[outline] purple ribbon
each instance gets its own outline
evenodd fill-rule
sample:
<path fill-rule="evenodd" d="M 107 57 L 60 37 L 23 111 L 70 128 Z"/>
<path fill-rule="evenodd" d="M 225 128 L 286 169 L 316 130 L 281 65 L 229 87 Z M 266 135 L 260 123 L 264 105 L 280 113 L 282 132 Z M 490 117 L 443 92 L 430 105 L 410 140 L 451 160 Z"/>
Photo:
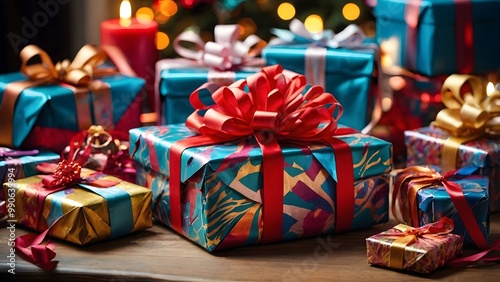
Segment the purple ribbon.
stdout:
<path fill-rule="evenodd" d="M 24 156 L 30 156 L 39 154 L 39 150 L 29 150 L 25 151 L 17 150 L 13 150 L 8 148 L 2 147 L 0 147 L 0 159 L 15 158 L 16 158 Z"/>

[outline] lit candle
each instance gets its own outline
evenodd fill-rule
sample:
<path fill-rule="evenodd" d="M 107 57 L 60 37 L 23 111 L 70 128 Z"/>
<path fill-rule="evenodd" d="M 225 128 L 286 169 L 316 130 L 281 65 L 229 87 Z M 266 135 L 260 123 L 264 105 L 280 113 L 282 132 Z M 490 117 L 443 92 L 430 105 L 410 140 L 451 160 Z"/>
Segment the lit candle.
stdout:
<path fill-rule="evenodd" d="M 146 22 L 143 20 L 139 21 L 135 18 L 131 18 L 131 6 L 129 0 L 123 0 L 120 6 L 120 19 L 112 19 L 101 22 L 101 45 L 115 45 L 121 50 L 128 59 L 131 66 L 138 76 L 146 80 L 146 88 L 148 96 L 147 100 L 150 109 L 156 111 L 155 104 L 154 90 L 155 68 L 155 64 L 158 58 L 158 53 L 155 40 L 158 30 L 158 26 L 157 22 L 153 20 Z"/>

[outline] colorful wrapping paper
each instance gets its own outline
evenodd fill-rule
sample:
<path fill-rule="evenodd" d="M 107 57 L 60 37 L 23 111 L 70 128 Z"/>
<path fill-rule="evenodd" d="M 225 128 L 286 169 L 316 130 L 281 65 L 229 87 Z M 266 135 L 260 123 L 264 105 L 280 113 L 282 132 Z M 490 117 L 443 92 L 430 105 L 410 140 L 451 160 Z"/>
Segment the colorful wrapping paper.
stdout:
<path fill-rule="evenodd" d="M 118 237 L 152 226 L 151 203 L 151 191 L 138 185 L 126 182 L 110 176 L 104 176 L 102 180 L 111 180 L 120 182 L 116 186 L 105 188 L 96 188 L 88 185 L 78 184 L 73 187 L 49 194 L 45 199 L 42 206 L 38 206 L 37 199 L 40 189 L 44 189 L 40 176 L 34 176 L 16 180 L 15 191 L 15 220 L 20 224 L 37 231 L 41 232 L 50 227 L 49 235 L 53 237 L 71 242 L 79 245 L 83 245 Z M 95 172 L 87 169 L 82 169 L 82 176 L 87 176 Z M 5 194 L 10 189 L 6 182 L 3 187 Z M 41 209 L 39 218 L 36 214 Z"/>
<path fill-rule="evenodd" d="M 500 26 L 500 21 L 496 13 L 500 8 L 500 0 L 466 0 L 462 1 L 450 0 L 379 0 L 374 12 L 376 17 L 377 39 L 380 44 L 387 42 L 393 42 L 396 59 L 395 63 L 408 69 L 428 76 L 441 75 L 447 75 L 453 73 L 473 73 L 495 71 L 499 68 L 496 61 L 500 60 L 500 55 L 495 47 L 497 39 L 494 35 Z"/>
<path fill-rule="evenodd" d="M 474 166 L 479 168 L 478 174 L 489 178 L 489 185 L 488 192 L 490 204 L 490 212 L 495 212 L 500 210 L 500 174 L 499 170 L 500 162 L 500 143 L 493 139 L 484 138 L 480 138 L 475 140 L 466 142 L 459 146 L 458 150 L 456 167 L 459 168 L 467 166 Z M 405 143 L 407 147 L 407 166 L 420 165 L 433 165 L 440 166 L 441 162 L 441 157 L 444 141 L 451 136 L 442 129 L 432 126 L 418 129 L 405 131 Z"/>
<path fill-rule="evenodd" d="M 455 234 L 447 234 L 445 235 L 431 237 L 433 238 L 418 237 L 416 241 L 405 246 L 404 251 L 402 265 L 402 270 L 426 274 L 434 271 L 443 266 L 449 261 L 458 255 L 462 253 L 463 237 Z M 396 268 L 390 265 L 390 255 L 391 247 L 398 238 L 391 235 L 395 233 L 401 233 L 411 227 L 401 224 L 391 229 L 372 236 L 366 239 L 367 253 L 367 257 L 368 263 L 375 265 L 393 268 Z"/>
<path fill-rule="evenodd" d="M 435 222 L 444 217 L 448 217 L 454 221 L 454 228 L 452 233 L 463 236 L 465 245 L 472 245 L 472 239 L 466 229 L 465 225 L 457 212 L 457 210 L 450 196 L 444 187 L 439 185 L 433 185 L 433 186 L 421 189 L 417 192 L 417 199 L 419 226 L 423 226 Z M 488 178 L 479 176 L 462 176 L 450 179 L 461 187 L 466 200 L 479 227 L 484 237 L 487 241 L 489 232 L 489 209 L 488 186 Z M 402 201 L 407 204 L 402 208 L 410 210 L 406 197 L 406 193 L 402 193 Z M 408 222 L 412 221 L 408 219 Z"/>
<path fill-rule="evenodd" d="M 352 50 L 343 48 L 336 49 L 330 48 L 325 48 L 325 83 L 324 87 L 327 92 L 332 93 L 344 108 L 343 115 L 338 122 L 361 131 L 369 123 L 371 105 L 370 96 L 370 87 L 375 65 L 376 51 L 371 49 Z M 306 71 L 306 56 L 309 46 L 305 44 L 290 44 L 288 45 L 277 45 L 273 46 L 269 45 L 261 51 L 267 65 L 281 64 L 284 68 L 304 75 Z"/>
<path fill-rule="evenodd" d="M 209 251 L 260 243 L 262 228 L 259 224 L 262 213 L 262 199 L 259 192 L 262 186 L 261 164 L 262 154 L 258 144 L 249 140 L 218 145 L 192 148 L 185 150 L 182 156 L 181 179 L 183 183 L 182 210 L 183 217 L 182 232 L 186 237 L 196 242 Z M 336 166 L 332 161 L 332 149 L 322 145 L 315 145 L 308 148 L 302 148 L 291 146 L 282 147 L 285 163 L 285 185 L 282 241 L 330 233 L 335 230 L 335 214 L 343 212 L 336 210 Z M 391 170 L 391 144 L 363 134 L 355 134 L 338 137 L 350 145 L 354 162 L 355 188 L 356 195 L 354 217 L 352 228 L 360 228 L 387 221 L 388 198 L 387 181 L 381 174 Z M 153 192 L 155 216 L 166 225 L 170 225 L 170 213 L 168 184 L 169 174 L 168 162 L 170 147 L 173 142 L 194 135 L 183 124 L 157 127 L 148 127 L 131 130 L 131 151 L 135 153 L 133 157 L 138 163 L 138 183 L 152 188 Z M 153 155 L 159 159 L 159 171 L 152 171 L 150 161 Z"/>
<path fill-rule="evenodd" d="M 178 63 L 178 61 L 169 59 L 165 59 L 157 62 L 157 68 L 160 73 L 158 84 L 161 102 L 162 119 L 161 124 L 173 124 L 185 122 L 187 118 L 194 110 L 189 101 L 189 97 L 193 91 L 208 81 L 217 82 L 220 86 L 228 85 L 237 80 L 244 79 L 249 75 L 261 70 L 256 68 L 255 69 L 249 68 L 233 72 L 231 71 L 222 71 L 210 70 L 209 68 L 200 66 L 188 66 L 194 64 L 187 59 L 185 67 L 180 67 L 168 68 L 169 62 L 174 62 Z M 201 99 L 208 104 L 213 104 L 210 93 L 202 93 L 207 95 L 201 95 Z"/>

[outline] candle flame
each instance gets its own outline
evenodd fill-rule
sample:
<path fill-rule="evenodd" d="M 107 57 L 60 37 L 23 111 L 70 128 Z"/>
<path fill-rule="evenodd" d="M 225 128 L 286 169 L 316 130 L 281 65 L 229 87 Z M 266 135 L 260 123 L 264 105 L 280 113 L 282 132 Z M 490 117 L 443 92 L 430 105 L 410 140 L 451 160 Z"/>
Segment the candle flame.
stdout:
<path fill-rule="evenodd" d="M 129 1 L 130 0 L 122 0 L 121 4 L 120 5 L 120 25 L 125 26 L 130 26 L 131 24 L 131 13 L 132 15 L 131 9 L 131 5 Z"/>
<path fill-rule="evenodd" d="M 495 87 L 493 83 L 491 82 L 490 81 L 487 85 L 486 91 L 488 96 L 489 95 L 490 95 L 494 93 L 495 91 Z"/>

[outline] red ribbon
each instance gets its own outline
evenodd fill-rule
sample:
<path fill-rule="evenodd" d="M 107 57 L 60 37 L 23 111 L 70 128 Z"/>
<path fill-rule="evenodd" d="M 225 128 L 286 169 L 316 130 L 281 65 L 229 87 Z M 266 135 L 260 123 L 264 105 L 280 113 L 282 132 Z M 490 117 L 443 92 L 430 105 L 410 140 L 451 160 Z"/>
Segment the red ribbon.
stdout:
<path fill-rule="evenodd" d="M 455 17 L 456 65 L 460 73 L 471 73 L 474 69 L 474 50 L 472 4 L 470 0 L 454 0 L 456 17 Z M 418 30 L 420 11 L 422 0 L 411 0 L 407 2 L 405 9 L 406 32 L 405 45 L 405 64 L 410 68 L 416 69 L 417 65 L 416 61 L 417 55 Z"/>
<path fill-rule="evenodd" d="M 191 147 L 216 144 L 243 139 L 251 136 L 255 138 L 261 148 L 263 156 L 262 168 L 263 172 L 263 215 L 262 223 L 264 227 L 262 241 L 267 243 L 282 240 L 282 217 L 284 177 L 283 178 L 284 164 L 280 142 L 291 142 L 305 147 L 314 141 L 330 145 L 335 151 L 335 162 L 337 166 L 337 217 L 336 232 L 346 230 L 351 227 L 354 211 L 354 195 L 353 186 L 354 180 L 352 155 L 348 144 L 332 136 L 353 133 L 353 129 L 337 130 L 337 121 L 342 113 L 342 107 L 332 94 L 324 92 L 321 86 L 313 86 L 303 95 L 306 85 L 305 76 L 285 71 L 279 65 L 264 67 L 261 72 L 251 75 L 245 80 L 238 81 L 227 87 L 218 88 L 211 96 L 215 104 L 210 106 L 204 105 L 199 98 L 199 93 L 202 89 L 210 91 L 211 83 L 206 84 L 191 94 L 190 100 L 195 110 L 187 119 L 186 124 L 191 130 L 199 135 L 175 142 L 170 149 L 170 218 L 172 228 L 182 234 L 180 162 L 182 151 Z"/>

